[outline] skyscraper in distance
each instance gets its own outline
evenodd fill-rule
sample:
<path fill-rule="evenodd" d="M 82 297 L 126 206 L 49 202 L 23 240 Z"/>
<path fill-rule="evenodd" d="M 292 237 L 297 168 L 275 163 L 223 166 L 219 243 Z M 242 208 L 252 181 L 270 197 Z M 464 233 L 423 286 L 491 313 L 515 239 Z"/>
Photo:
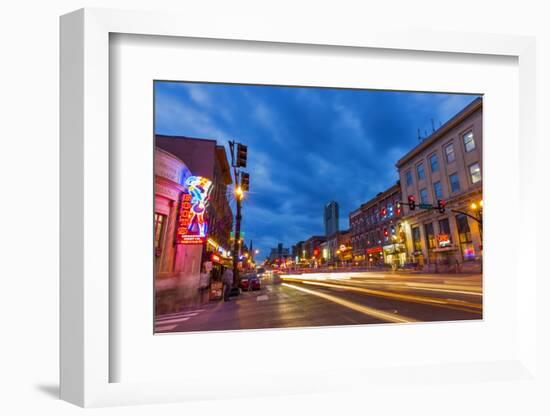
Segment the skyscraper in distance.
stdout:
<path fill-rule="evenodd" d="M 339 209 L 337 201 L 331 201 L 325 205 L 324 212 L 324 216 L 325 236 L 328 237 L 334 234 L 339 231 Z"/>

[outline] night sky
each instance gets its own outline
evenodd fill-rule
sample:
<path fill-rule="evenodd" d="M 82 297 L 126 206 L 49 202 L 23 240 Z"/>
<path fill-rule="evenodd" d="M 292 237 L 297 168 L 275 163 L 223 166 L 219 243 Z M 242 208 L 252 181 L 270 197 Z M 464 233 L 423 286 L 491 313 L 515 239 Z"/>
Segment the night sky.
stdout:
<path fill-rule="evenodd" d="M 243 203 L 243 229 L 247 245 L 252 238 L 255 247 L 261 250 L 259 258 L 263 259 L 279 241 L 288 247 L 313 235 L 324 235 L 323 206 L 332 199 L 340 204 L 340 229 L 348 229 L 348 213 L 391 185 L 398 179 L 395 162 L 418 143 L 418 128 L 423 134 L 432 132 L 432 118 L 436 129 L 478 96 L 473 95 L 397 92 L 366 90 L 355 90 L 188 83 L 155 82 L 155 129 L 157 134 L 176 135 L 213 139 L 226 146 L 229 159 L 228 140 L 235 140 L 248 145 L 248 171 L 250 175 L 250 191 Z"/>

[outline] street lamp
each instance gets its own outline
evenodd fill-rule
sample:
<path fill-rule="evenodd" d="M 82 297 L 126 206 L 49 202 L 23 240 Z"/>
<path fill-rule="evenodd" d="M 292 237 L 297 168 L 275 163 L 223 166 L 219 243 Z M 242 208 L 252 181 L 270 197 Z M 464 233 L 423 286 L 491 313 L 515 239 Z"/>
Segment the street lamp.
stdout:
<path fill-rule="evenodd" d="M 238 200 L 242 200 L 244 196 L 244 193 L 241 187 L 239 186 L 238 185 L 235 189 L 235 195 L 237 199 Z"/>
<path fill-rule="evenodd" d="M 475 212 L 475 216 L 478 222 L 481 241 L 483 239 L 482 234 L 482 223 L 483 219 L 482 215 L 483 207 L 483 200 L 480 200 L 478 204 L 475 203 L 475 202 L 471 204 L 470 208 Z"/>
<path fill-rule="evenodd" d="M 241 201 L 243 200 L 245 191 L 249 191 L 249 174 L 245 172 L 239 171 L 239 168 L 246 168 L 247 164 L 247 146 L 230 140 L 229 144 L 231 156 L 231 165 L 233 169 L 235 184 L 234 190 L 236 201 L 235 226 L 235 237 L 233 249 L 233 271 L 234 279 L 233 283 L 234 287 L 239 287 L 240 279 L 238 271 L 238 261 L 241 242 L 240 238 L 241 232 L 240 232 L 242 216 L 241 213 Z"/>

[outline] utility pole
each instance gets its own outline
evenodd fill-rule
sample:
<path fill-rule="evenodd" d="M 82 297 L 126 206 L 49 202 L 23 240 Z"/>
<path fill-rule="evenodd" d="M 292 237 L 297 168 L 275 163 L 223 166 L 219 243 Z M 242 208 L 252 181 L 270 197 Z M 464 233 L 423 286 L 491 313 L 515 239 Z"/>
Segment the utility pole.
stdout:
<path fill-rule="evenodd" d="M 241 218 L 242 220 L 241 211 L 241 204 L 242 196 L 238 196 L 239 192 L 236 192 L 236 214 L 235 235 L 233 251 L 233 265 L 234 285 L 238 287 L 239 283 L 240 277 L 238 273 L 238 264 L 240 253 L 240 238 Z M 235 177 L 237 189 L 240 189 L 240 185 L 238 181 L 238 173 L 236 177 Z"/>
<path fill-rule="evenodd" d="M 241 239 L 241 224 L 242 216 L 241 212 L 242 206 L 242 201 L 245 191 L 248 191 L 249 187 L 249 174 L 245 172 L 241 172 L 237 169 L 241 167 L 245 168 L 247 164 L 247 146 L 233 141 L 229 142 L 231 157 L 231 163 L 234 171 L 236 208 L 235 225 L 235 230 L 233 250 L 233 265 L 234 287 L 238 287 L 240 282 L 240 278 L 238 269 L 238 265 L 240 253 Z"/>

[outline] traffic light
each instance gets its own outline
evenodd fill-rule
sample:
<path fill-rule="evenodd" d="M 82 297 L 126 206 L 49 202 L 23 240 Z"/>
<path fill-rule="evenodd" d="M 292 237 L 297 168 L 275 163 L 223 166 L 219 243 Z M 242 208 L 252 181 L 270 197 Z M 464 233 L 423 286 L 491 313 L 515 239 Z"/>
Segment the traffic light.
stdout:
<path fill-rule="evenodd" d="M 388 235 L 388 231 L 386 227 L 385 229 L 384 227 L 383 232 L 384 237 L 388 237 L 389 233 Z"/>
<path fill-rule="evenodd" d="M 242 191 L 249 191 L 249 173 L 243 172 L 241 172 L 241 187 Z"/>
<path fill-rule="evenodd" d="M 416 203 L 414 195 L 409 195 L 408 198 L 408 205 L 410 210 L 415 210 L 416 206 Z"/>
<path fill-rule="evenodd" d="M 396 204 L 396 215 L 399 215 L 397 216 L 401 215 L 401 204 L 402 203 L 398 202 Z"/>
<path fill-rule="evenodd" d="M 391 229 L 391 234 L 394 235 L 396 234 L 396 231 L 394 226 L 392 224 Z"/>
<path fill-rule="evenodd" d="M 237 143 L 237 161 L 236 166 L 239 167 L 246 167 L 247 165 L 247 146 L 240 143 Z"/>
<path fill-rule="evenodd" d="M 387 211 L 385 207 L 384 206 L 381 210 L 381 215 L 382 217 L 386 217 Z"/>
<path fill-rule="evenodd" d="M 439 213 L 445 213 L 445 209 L 446 201 L 444 200 L 439 200 L 437 201 L 438 205 L 437 206 Z"/>

